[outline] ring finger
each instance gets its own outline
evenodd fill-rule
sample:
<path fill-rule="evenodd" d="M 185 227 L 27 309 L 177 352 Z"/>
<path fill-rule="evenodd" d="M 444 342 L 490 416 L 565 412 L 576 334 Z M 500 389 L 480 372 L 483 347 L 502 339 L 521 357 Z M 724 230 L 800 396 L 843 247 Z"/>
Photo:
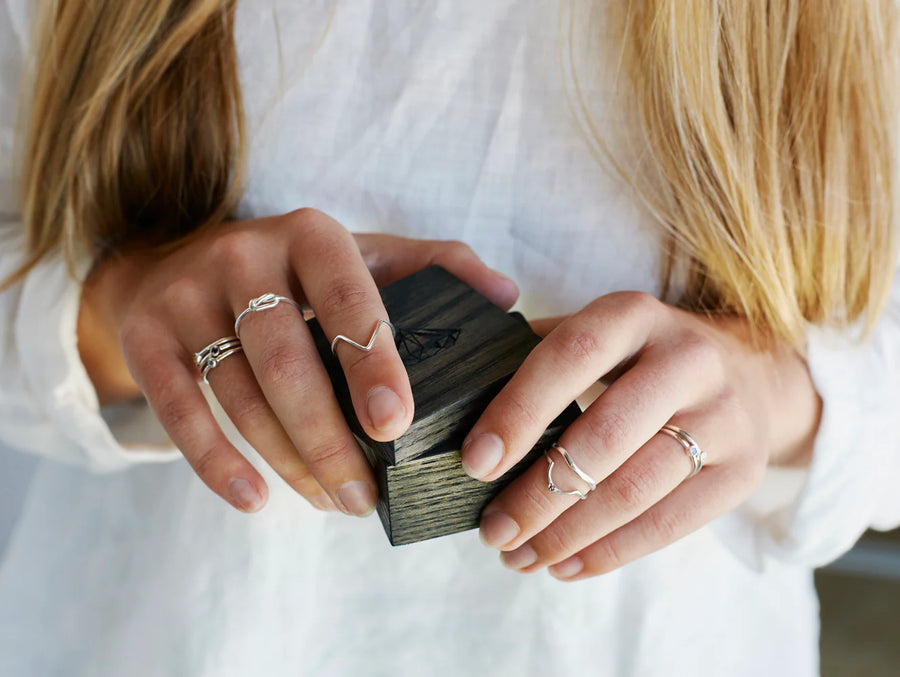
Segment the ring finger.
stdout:
<path fill-rule="evenodd" d="M 245 357 L 239 352 L 220 360 L 214 368 L 207 371 L 206 378 L 221 406 L 241 434 L 247 441 L 287 484 L 309 501 L 313 506 L 321 510 L 335 510 L 336 506 L 312 475 L 266 400 Z M 231 328 L 219 330 L 224 335 Z"/>
<path fill-rule="evenodd" d="M 562 435 L 559 442 L 570 454 L 579 469 L 598 484 L 626 462 L 635 450 L 651 439 L 662 426 L 674 416 L 680 403 L 692 401 L 698 394 L 689 364 L 684 362 L 670 363 L 648 350 L 633 367 L 622 374 Z M 548 492 L 549 466 L 546 460 L 539 460 L 486 507 L 482 517 L 481 531 L 482 539 L 488 545 L 505 550 L 514 549 L 550 524 L 580 499 L 576 496 Z M 568 468 L 560 452 L 553 450 L 548 456 L 554 461 L 553 478 L 560 488 L 588 490 L 587 484 Z"/>
<path fill-rule="evenodd" d="M 522 545 L 501 555 L 504 564 L 511 568 L 530 571 L 562 561 L 640 516 L 682 484 L 693 469 L 693 464 L 681 444 L 669 436 L 657 433 L 582 501 L 567 510 L 551 524 Z"/>

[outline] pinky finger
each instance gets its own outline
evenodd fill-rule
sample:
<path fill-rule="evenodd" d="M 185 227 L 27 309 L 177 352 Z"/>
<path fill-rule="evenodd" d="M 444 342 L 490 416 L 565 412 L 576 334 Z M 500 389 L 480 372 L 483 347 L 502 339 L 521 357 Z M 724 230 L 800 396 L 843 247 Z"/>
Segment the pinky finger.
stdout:
<path fill-rule="evenodd" d="M 196 381 L 196 374 L 185 365 L 168 354 L 144 356 L 145 364 L 153 364 L 153 369 L 136 378 L 154 412 L 173 442 L 180 450 L 196 473 L 210 489 L 236 508 L 244 512 L 255 512 L 265 505 L 268 494 L 267 486 L 259 473 L 228 440 L 217 423 Z"/>
<path fill-rule="evenodd" d="M 732 473 L 720 467 L 709 467 L 693 478 L 688 479 L 666 497 L 638 517 L 570 557 L 549 567 L 547 571 L 560 580 L 575 581 L 610 572 L 644 556 L 652 553 L 694 532 L 737 505 L 743 500 L 742 483 L 738 477 L 728 481 Z"/>

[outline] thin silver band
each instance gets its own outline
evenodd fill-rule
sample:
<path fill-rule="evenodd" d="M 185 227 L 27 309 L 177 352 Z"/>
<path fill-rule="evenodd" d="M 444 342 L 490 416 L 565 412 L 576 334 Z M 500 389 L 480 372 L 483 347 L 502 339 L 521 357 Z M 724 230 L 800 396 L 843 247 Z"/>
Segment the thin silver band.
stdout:
<path fill-rule="evenodd" d="M 549 465 L 547 473 L 548 490 L 553 493 L 578 496 L 580 500 L 585 500 L 588 493 L 596 488 L 596 482 L 586 473 L 578 467 L 565 448 L 555 442 L 551 445 L 551 450 L 544 451 Z M 555 464 L 549 453 L 552 449 L 556 449 L 562 456 L 568 466 L 576 475 L 580 479 L 588 485 L 589 489 L 584 492 L 577 489 L 569 490 L 562 490 L 557 486 L 552 477 L 552 472 Z"/>
<path fill-rule="evenodd" d="M 221 352 L 215 357 L 208 357 L 202 365 L 201 374 L 204 382 L 209 386 L 208 375 L 214 369 L 226 358 L 236 353 L 244 351 L 242 347 L 239 343 L 237 346 Z"/>
<path fill-rule="evenodd" d="M 201 369 L 205 361 L 210 357 L 215 358 L 220 357 L 222 353 L 235 347 L 241 345 L 240 340 L 235 336 L 227 336 L 219 339 L 208 345 L 200 351 L 194 354 L 195 365 Z"/>
<path fill-rule="evenodd" d="M 234 328 L 234 333 L 236 337 L 240 337 L 239 328 L 242 321 L 249 313 L 270 309 L 276 307 L 279 303 L 284 302 L 291 304 L 299 311 L 303 314 L 303 309 L 297 302 L 292 299 L 272 293 L 266 293 L 250 301 L 247 308 L 239 314 L 235 321 Z"/>
<path fill-rule="evenodd" d="M 331 343 L 331 352 L 336 355 L 336 347 L 339 342 L 345 342 L 358 349 L 368 352 L 373 348 L 377 336 L 382 326 L 384 325 L 390 328 L 392 335 L 397 334 L 394 327 L 388 320 L 378 320 L 375 326 L 372 334 L 367 344 L 363 345 L 343 335 L 336 336 Z"/>
<path fill-rule="evenodd" d="M 706 455 L 687 432 L 675 426 L 669 425 L 665 425 L 660 430 L 660 432 L 670 436 L 677 440 L 681 444 L 692 463 L 692 469 L 687 478 L 693 477 L 700 471 L 706 459 Z"/>

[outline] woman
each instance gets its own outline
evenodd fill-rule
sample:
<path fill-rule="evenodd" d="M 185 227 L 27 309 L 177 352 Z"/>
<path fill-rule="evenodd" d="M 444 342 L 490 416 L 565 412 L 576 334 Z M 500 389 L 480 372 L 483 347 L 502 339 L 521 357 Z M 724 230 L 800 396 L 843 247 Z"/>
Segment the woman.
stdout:
<path fill-rule="evenodd" d="M 641 2 L 614 21 L 612 7 L 564 8 L 570 83 L 558 60 L 557 10 L 538 3 L 338 4 L 274 2 L 270 7 L 199 0 L 181 3 L 47 3 L 39 28 L 22 178 L 21 221 L 4 232 L 3 442 L 110 474 L 97 476 L 49 462 L 40 467 L 0 577 L 0 666 L 7 672 L 98 674 L 417 674 L 585 672 L 592 674 L 815 674 L 817 621 L 810 567 L 838 555 L 865 527 L 897 525 L 900 509 L 890 491 L 900 452 L 890 413 L 897 403 L 896 221 L 891 208 L 890 7 L 889 3 L 769 4 Z M 516 299 L 515 285 L 477 260 L 473 251 L 520 282 L 522 309 L 546 338 L 478 421 L 461 451 L 465 469 L 477 479 L 493 479 L 511 466 L 563 406 L 606 374 L 616 380 L 558 440 L 575 464 L 570 473 L 557 455 L 555 482 L 587 498 L 550 492 L 542 460 L 486 508 L 479 533 L 511 573 L 468 533 L 391 551 L 377 525 L 332 514 L 368 515 L 376 498 L 372 474 L 341 420 L 295 303 L 310 305 L 330 338 L 342 333 L 362 343 L 385 313 L 375 287 L 437 261 L 505 308 Z M 378 338 L 371 353 L 338 348 L 361 422 L 375 439 L 401 435 L 413 415 L 411 394 L 395 350 Z M 12 40 L 27 33 L 24 3 L 8 1 L 6 91 L 27 47 Z M 620 54 L 633 86 L 577 69 L 579 47 L 614 70 Z M 590 152 L 597 137 L 611 144 L 634 191 L 602 169 Z M 192 357 L 239 333 L 241 351 L 198 368 Z M 812 326 L 857 324 L 871 330 L 863 344 Z M 286 302 L 253 302 L 270 292 Z M 518 575 L 547 568 L 554 577 Z"/>

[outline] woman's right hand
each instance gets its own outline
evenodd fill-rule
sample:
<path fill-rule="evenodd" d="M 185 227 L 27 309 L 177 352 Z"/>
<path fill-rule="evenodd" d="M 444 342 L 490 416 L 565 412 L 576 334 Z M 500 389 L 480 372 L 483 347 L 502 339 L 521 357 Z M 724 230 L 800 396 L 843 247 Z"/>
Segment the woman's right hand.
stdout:
<path fill-rule="evenodd" d="M 216 493 L 239 509 L 250 513 L 264 506 L 268 490 L 262 477 L 228 440 L 215 420 L 200 389 L 194 353 L 218 339 L 234 334 L 234 321 L 251 300 L 271 291 L 311 307 L 329 340 L 341 333 L 365 344 L 378 320 L 388 318 L 377 288 L 434 263 L 439 264 L 506 309 L 518 295 L 513 282 L 487 268 L 468 247 L 456 242 L 413 240 L 385 235 L 351 235 L 336 221 L 316 210 L 304 209 L 286 215 L 226 224 L 199 232 L 174 250 L 162 255 L 139 252 L 108 257 L 96 265 L 85 285 L 79 321 L 79 348 L 102 403 L 142 392 L 171 438 L 203 481 Z M 348 514 L 365 515 L 373 510 L 378 490 L 370 467 L 345 422 L 310 333 L 299 311 L 283 302 L 273 308 L 248 314 L 239 325 L 243 351 L 223 360 L 207 377 L 215 396 L 243 436 L 288 484 L 319 509 L 339 509 Z M 411 423 L 414 404 L 406 372 L 389 334 L 382 331 L 370 353 L 346 348 L 337 351 L 360 423 L 374 440 L 395 440 Z M 125 366 L 134 380 L 123 377 Z"/>

